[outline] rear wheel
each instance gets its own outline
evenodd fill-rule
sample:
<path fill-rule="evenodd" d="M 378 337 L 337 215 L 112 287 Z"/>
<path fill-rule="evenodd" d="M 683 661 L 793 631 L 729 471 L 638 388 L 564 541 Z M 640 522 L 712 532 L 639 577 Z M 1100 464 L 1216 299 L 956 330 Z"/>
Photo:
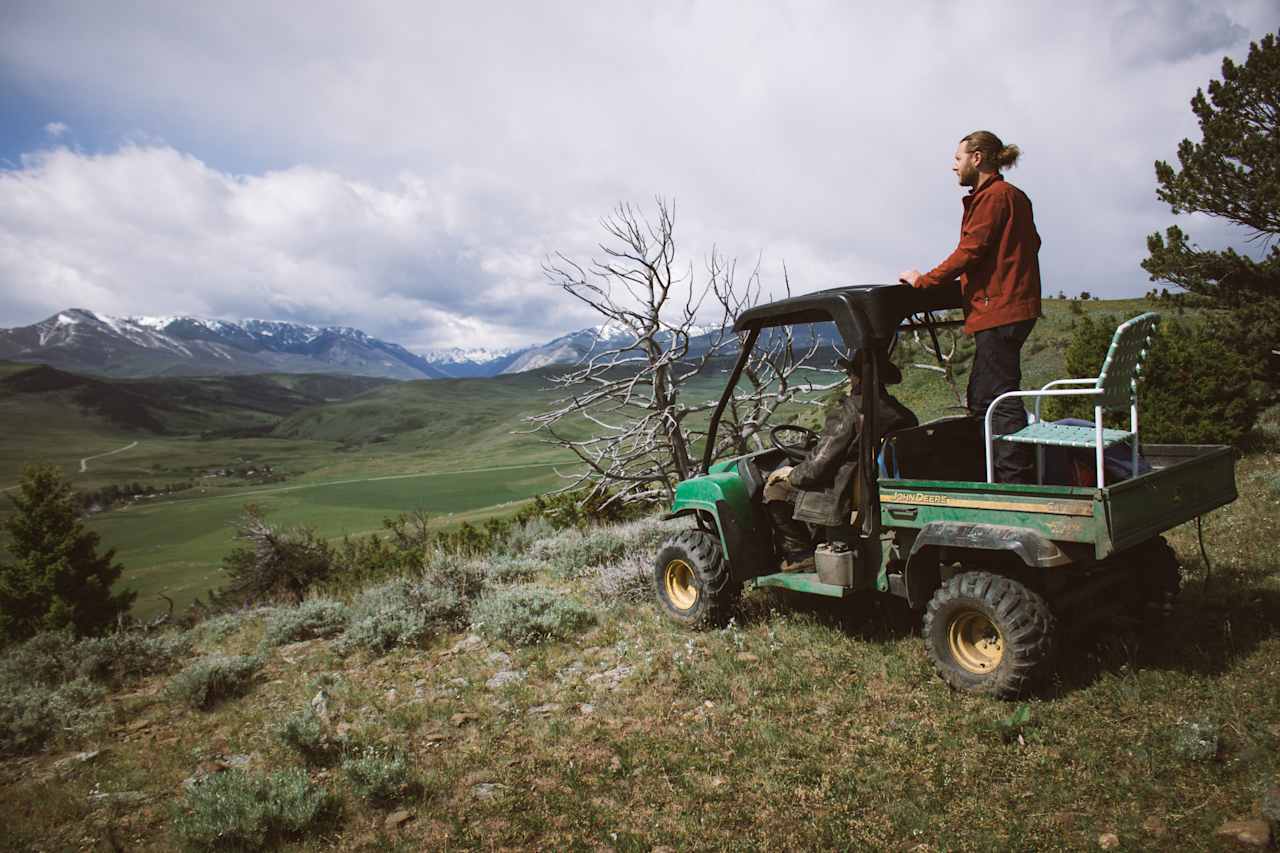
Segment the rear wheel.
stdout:
<path fill-rule="evenodd" d="M 660 550 L 655 562 L 653 579 L 656 596 L 666 614 L 680 623 L 693 627 L 706 627 L 723 623 L 728 617 L 736 591 L 730 581 L 728 566 L 723 556 L 719 539 L 714 534 L 700 530 L 685 530 L 670 538 Z"/>
<path fill-rule="evenodd" d="M 1129 552 L 1131 564 L 1137 569 L 1140 596 L 1143 607 L 1144 624 L 1149 628 L 1159 628 L 1172 613 L 1174 602 L 1181 588 L 1181 566 L 1172 548 L 1163 537 L 1156 537 Z"/>
<path fill-rule="evenodd" d="M 1017 581 L 985 572 L 965 572 L 951 578 L 937 590 L 926 608 L 923 631 L 928 654 L 938 673 L 946 682 L 957 689 L 1011 699 L 1024 692 L 1047 665 L 1050 658 L 1054 620 L 1048 605 L 1042 597 Z"/>

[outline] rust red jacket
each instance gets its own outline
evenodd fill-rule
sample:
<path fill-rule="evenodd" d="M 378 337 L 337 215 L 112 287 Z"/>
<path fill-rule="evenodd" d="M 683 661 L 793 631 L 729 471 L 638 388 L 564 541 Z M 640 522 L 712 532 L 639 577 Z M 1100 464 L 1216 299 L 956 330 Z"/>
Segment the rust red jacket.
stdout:
<path fill-rule="evenodd" d="M 916 287 L 936 286 L 959 279 L 964 297 L 965 331 L 970 333 L 1041 316 L 1041 285 L 1038 256 L 1041 241 L 1034 224 L 1031 203 L 1027 195 L 997 174 L 962 199 L 964 208 L 959 245 L 946 260 L 918 279 Z"/>

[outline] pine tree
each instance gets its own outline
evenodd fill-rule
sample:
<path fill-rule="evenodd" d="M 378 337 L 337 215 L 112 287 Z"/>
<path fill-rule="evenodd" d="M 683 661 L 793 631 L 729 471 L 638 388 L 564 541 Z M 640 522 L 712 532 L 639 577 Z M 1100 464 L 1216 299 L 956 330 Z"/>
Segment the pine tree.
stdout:
<path fill-rule="evenodd" d="M 124 567 L 114 561 L 114 549 L 98 554 L 99 534 L 86 530 L 78 517 L 74 494 L 58 468 L 51 465 L 35 465 L 25 468 L 16 496 L 9 496 L 15 511 L 2 523 L 7 536 L 8 559 L 0 561 L 0 640 L 22 640 L 44 630 L 72 629 L 78 635 L 99 634 L 130 608 L 137 593 L 127 590 L 113 594 L 111 589 Z"/>
<path fill-rule="evenodd" d="M 1165 280 L 1203 298 L 1212 306 L 1231 310 L 1231 337 L 1256 366 L 1256 375 L 1276 382 L 1274 353 L 1280 350 L 1280 233 L 1280 45 L 1273 33 L 1251 45 L 1243 65 L 1224 58 L 1221 80 L 1212 80 L 1190 100 L 1204 138 L 1198 144 L 1184 138 L 1177 150 L 1180 170 L 1161 160 L 1155 164 L 1159 198 L 1169 204 L 1173 213 L 1201 213 L 1228 220 L 1246 229 L 1248 241 L 1260 243 L 1265 252 L 1260 260 L 1230 249 L 1221 252 L 1199 249 L 1177 225 L 1148 237 L 1149 256 L 1142 264 L 1154 280 Z"/>

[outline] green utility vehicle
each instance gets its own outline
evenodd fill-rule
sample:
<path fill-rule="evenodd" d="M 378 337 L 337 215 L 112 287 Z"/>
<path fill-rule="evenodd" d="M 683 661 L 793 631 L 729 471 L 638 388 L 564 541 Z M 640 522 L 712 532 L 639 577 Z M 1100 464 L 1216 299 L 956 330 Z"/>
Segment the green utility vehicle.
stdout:
<path fill-rule="evenodd" d="M 1138 458 L 1137 377 L 1158 317 L 1147 313 L 1118 329 L 1101 376 L 1090 380 L 1062 380 L 1018 396 L 1086 395 L 1096 404 L 1093 426 L 1035 423 L 1013 436 L 992 437 L 983 417 L 949 417 L 886 435 L 879 435 L 877 393 L 866 392 L 849 523 L 814 530 L 816 572 L 783 574 L 762 492 L 769 472 L 804 458 L 816 436 L 790 425 L 772 429 L 772 448 L 711 464 L 720 420 L 762 331 L 796 324 L 833 323 L 848 351 L 869 350 L 879 356 L 861 359 L 863 389 L 876 389 L 896 335 L 903 329 L 927 329 L 936 341 L 934 312 L 960 307 L 959 288 L 912 289 L 901 284 L 836 288 L 755 307 L 739 316 L 734 330 L 746 333 L 741 354 L 710 422 L 701 469 L 708 473 L 678 483 L 669 517 L 694 516 L 697 526 L 674 534 L 661 548 L 654 567 L 654 588 L 663 611 L 682 624 L 701 628 L 722 621 L 744 586 L 771 587 L 840 598 L 864 591 L 892 594 L 923 613 L 923 635 L 928 654 L 941 677 L 955 688 L 1007 698 L 1022 692 L 1051 666 L 1058 629 L 1118 610 L 1155 618 L 1169 611 L 1179 586 L 1179 565 L 1160 533 L 1235 500 L 1233 456 L 1228 446 L 1142 445 Z M 990 483 L 990 456 L 993 439 L 1034 443 L 1043 476 L 1046 444 L 1071 447 L 1097 465 L 1095 486 Z M 1103 448 L 1117 446 L 1133 474 L 1121 480 L 1105 471 Z M 1103 429 L 1103 408 L 1129 408 L 1132 430 Z M 808 440 L 784 441 L 785 430 L 799 430 Z"/>

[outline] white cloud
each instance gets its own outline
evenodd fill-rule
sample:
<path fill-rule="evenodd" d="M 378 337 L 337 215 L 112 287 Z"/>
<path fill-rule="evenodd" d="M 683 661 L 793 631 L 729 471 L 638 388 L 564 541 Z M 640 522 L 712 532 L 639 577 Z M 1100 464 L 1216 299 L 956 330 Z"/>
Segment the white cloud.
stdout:
<path fill-rule="evenodd" d="M 53 139 L 57 139 L 61 137 L 69 131 L 69 126 L 62 122 L 55 121 L 47 123 L 43 128 L 47 136 Z"/>
<path fill-rule="evenodd" d="M 956 138 L 983 126 L 1022 146 L 1025 162 L 1009 175 L 1035 202 L 1046 289 L 1119 295 L 1145 291 L 1145 237 L 1172 220 L 1154 194 L 1153 160 L 1172 158 L 1179 139 L 1198 134 L 1187 100 L 1232 56 L 1275 24 L 1269 0 L 1194 3 L 969 4 L 924 3 L 881 6 L 827 2 L 752 5 L 675 1 L 650 4 L 279 4 L 155 5 L 120 8 L 17 5 L 0 36 L 0 72 L 64 99 L 134 138 L 184 140 L 180 146 L 148 143 L 93 157 L 60 150 L 36 156 L 2 178 L 25 193 L 0 195 L 0 316 L 25 322 L 66 293 L 102 309 L 150 300 L 145 310 L 289 312 L 307 319 L 340 321 L 436 347 L 490 334 L 498 344 L 534 339 L 586 319 L 540 280 L 540 261 L 552 249 L 584 256 L 601 236 L 595 222 L 617 202 L 675 197 L 680 245 L 697 270 L 712 244 L 748 264 L 762 253 L 767 284 L 777 285 L 784 259 L 800 291 L 843 282 L 887 281 L 903 267 L 935 264 L 954 246 L 961 204 L 949 167 Z"/>
<path fill-rule="evenodd" d="M 230 176 L 172 148 L 127 146 L 109 155 L 88 156 L 62 147 L 26 157 L 20 170 L 0 172 L 0 281 L 22 285 L 6 289 L 9 299 L 37 316 L 75 305 L 111 313 L 181 312 L 223 317 L 266 316 L 353 325 L 423 347 L 461 344 L 482 337 L 510 343 L 529 333 L 509 326 L 509 311 L 484 304 L 490 289 L 505 286 L 533 297 L 550 296 L 537 268 L 510 263 L 510 249 L 493 250 L 478 239 L 485 231 L 458 200 L 409 176 L 380 186 L 305 166 L 254 176 Z M 536 333 L 555 331 L 560 325 L 543 323 Z"/>

